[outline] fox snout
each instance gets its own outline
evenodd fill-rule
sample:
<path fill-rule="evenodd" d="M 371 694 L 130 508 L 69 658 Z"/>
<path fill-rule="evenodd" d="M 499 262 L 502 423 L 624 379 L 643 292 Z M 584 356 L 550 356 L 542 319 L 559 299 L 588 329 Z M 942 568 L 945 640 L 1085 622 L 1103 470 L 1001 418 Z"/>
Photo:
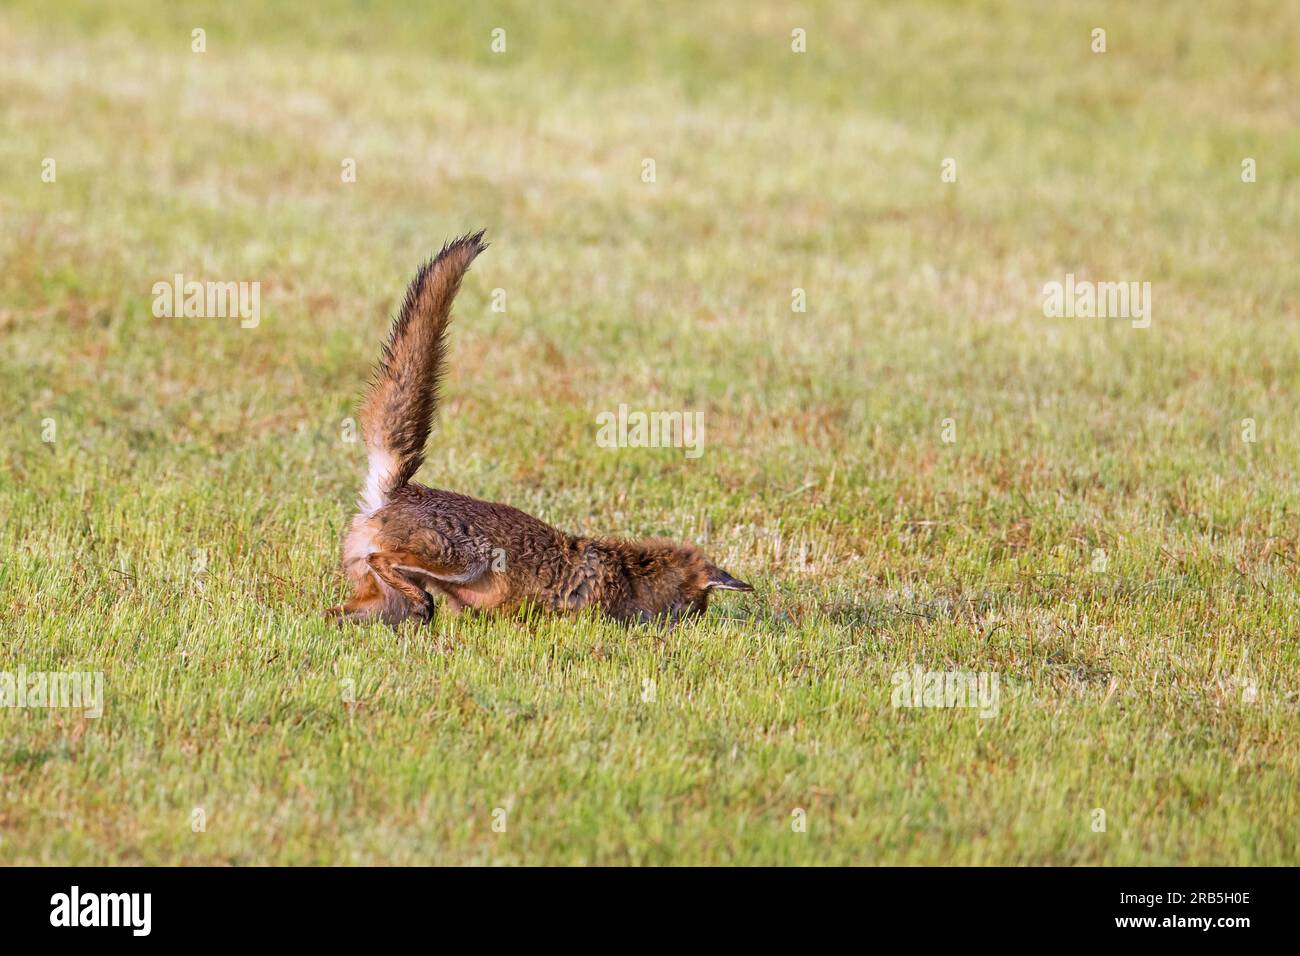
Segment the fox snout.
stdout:
<path fill-rule="evenodd" d="M 708 571 L 709 577 L 705 588 L 710 589 L 750 592 L 754 590 L 753 586 L 732 576 L 718 567 L 710 565 Z"/>

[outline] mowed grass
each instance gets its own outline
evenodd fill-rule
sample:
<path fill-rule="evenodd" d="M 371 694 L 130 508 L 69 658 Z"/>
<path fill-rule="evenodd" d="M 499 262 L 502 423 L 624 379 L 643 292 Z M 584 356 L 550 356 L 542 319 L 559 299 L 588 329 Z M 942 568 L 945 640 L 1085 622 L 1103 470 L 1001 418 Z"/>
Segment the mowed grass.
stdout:
<path fill-rule="evenodd" d="M 1300 820 L 1300 514 L 1300 271 L 1296 271 L 1300 125 L 1296 94 L 1300 12 L 1293 3 L 1180 3 L 754 4 L 318 4 L 293 17 L 239 4 L 16 3 L 0 9 L 0 671 L 102 671 L 104 716 L 59 709 L 0 709 L 0 862 L 92 864 L 1294 864 Z M 461 291 L 444 412 L 422 481 L 523 507 L 570 531 L 689 538 L 758 591 L 721 597 L 700 623 L 668 633 L 586 620 L 440 618 L 427 630 L 327 625 L 321 611 L 344 596 L 336 549 L 364 470 L 363 449 L 344 434 L 389 318 L 415 266 L 450 236 L 484 226 L 492 243 Z M 1120 319 L 1044 318 L 1041 288 L 1064 277 L 1153 283 L 1150 329 Z M 597 447 L 596 415 L 618 408 L 704 412 L 705 451 Z M 153 283 L 186 279 L 261 282 L 261 322 L 152 316 Z M 998 712 L 891 706 L 894 673 L 912 669 L 997 673 Z M 1107 53 L 1090 52 L 1092 28 L 1107 29 Z M 207 53 L 190 52 L 193 28 L 206 29 Z M 792 29 L 807 30 L 807 53 L 791 52 Z"/>

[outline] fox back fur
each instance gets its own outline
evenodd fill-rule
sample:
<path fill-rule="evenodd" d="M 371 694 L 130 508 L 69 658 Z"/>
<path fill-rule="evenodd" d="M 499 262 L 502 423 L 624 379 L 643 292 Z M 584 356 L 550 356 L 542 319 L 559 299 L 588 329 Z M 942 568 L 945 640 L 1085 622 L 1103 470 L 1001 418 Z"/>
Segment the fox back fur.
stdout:
<path fill-rule="evenodd" d="M 449 610 L 513 611 L 527 604 L 556 612 L 574 613 L 591 606 L 620 621 L 675 621 L 703 613 L 712 590 L 753 590 L 708 561 L 694 546 L 656 539 L 633 541 L 571 536 L 513 507 L 419 485 L 412 479 L 424 461 L 425 449 L 437 409 L 446 362 L 446 338 L 453 302 L 465 272 L 486 247 L 482 231 L 451 241 L 414 277 L 383 349 L 360 415 L 368 458 L 368 472 L 342 550 L 343 569 L 354 591 L 349 601 L 329 611 L 332 617 L 357 621 L 376 619 L 394 626 L 407 618 L 428 622 L 434 614 L 434 594 L 442 596 Z"/>

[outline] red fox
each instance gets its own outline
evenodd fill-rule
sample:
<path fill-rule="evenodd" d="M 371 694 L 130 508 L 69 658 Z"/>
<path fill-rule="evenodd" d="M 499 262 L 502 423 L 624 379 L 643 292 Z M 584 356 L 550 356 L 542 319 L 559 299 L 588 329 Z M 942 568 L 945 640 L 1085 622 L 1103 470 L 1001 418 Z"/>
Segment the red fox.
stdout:
<path fill-rule="evenodd" d="M 563 532 L 515 508 L 417 484 L 412 479 L 424 460 L 425 448 L 436 412 L 446 361 L 446 336 L 453 302 L 465 272 L 486 246 L 480 232 L 453 240 L 420 269 L 410 285 L 380 357 L 360 417 L 368 458 L 368 473 L 342 549 L 342 567 L 354 590 L 350 601 L 327 612 L 332 618 L 361 621 L 377 619 L 394 626 L 409 617 L 425 623 L 433 618 L 435 593 L 443 596 L 448 610 L 514 611 L 527 604 L 555 612 L 577 612 L 592 606 L 619 622 L 660 621 L 669 624 L 704 613 L 712 590 L 753 591 L 752 587 L 713 565 L 693 546 L 656 539 L 637 541 L 578 537 Z"/>

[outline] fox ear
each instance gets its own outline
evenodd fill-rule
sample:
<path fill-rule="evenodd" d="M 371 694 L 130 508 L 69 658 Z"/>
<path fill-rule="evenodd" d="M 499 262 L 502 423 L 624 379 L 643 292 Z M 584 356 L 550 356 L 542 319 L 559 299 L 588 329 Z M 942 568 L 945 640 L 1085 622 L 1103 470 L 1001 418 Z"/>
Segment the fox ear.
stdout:
<path fill-rule="evenodd" d="M 754 591 L 753 586 L 733 577 L 719 568 L 709 565 L 707 571 L 709 577 L 705 586 L 706 590 L 719 589 L 717 590 Z"/>

